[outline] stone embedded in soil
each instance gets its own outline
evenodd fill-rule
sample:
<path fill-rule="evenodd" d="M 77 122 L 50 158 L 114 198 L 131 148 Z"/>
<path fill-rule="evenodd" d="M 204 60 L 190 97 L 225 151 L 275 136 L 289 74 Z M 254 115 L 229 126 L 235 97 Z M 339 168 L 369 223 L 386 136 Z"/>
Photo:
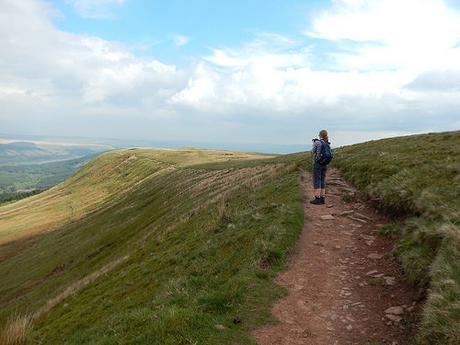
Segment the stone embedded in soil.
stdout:
<path fill-rule="evenodd" d="M 369 221 L 373 221 L 373 219 L 361 213 L 355 212 L 355 215 L 361 218 L 365 219 Z"/>
<path fill-rule="evenodd" d="M 403 307 L 399 306 L 392 306 L 394 307 L 387 308 L 385 311 L 386 314 L 390 314 L 399 315 L 404 313 Z"/>
<path fill-rule="evenodd" d="M 395 322 L 400 322 L 402 319 L 402 317 L 396 315 L 390 314 L 386 314 L 385 316 L 389 319 Z"/>
<path fill-rule="evenodd" d="M 383 255 L 381 254 L 376 253 L 372 253 L 368 255 L 367 258 L 372 259 L 376 259 L 376 260 L 384 258 L 383 257 Z"/>
<path fill-rule="evenodd" d="M 334 216 L 333 216 L 329 214 L 325 214 L 327 215 L 322 215 L 319 217 L 323 220 L 333 220 L 335 219 Z"/>
<path fill-rule="evenodd" d="M 223 325 L 221 324 L 217 324 L 216 323 L 215 328 L 220 330 L 224 330 L 227 328 Z"/>
<path fill-rule="evenodd" d="M 377 270 L 373 270 L 368 272 L 367 271 L 366 275 L 369 276 L 379 273 L 378 272 Z"/>
<path fill-rule="evenodd" d="M 366 222 L 367 224 L 367 221 L 363 219 L 359 218 L 349 215 L 347 217 L 352 220 L 360 222 L 365 224 Z"/>
<path fill-rule="evenodd" d="M 342 212 L 338 215 L 342 216 L 349 215 L 355 212 L 353 211 L 355 210 L 347 210 Z"/>
<path fill-rule="evenodd" d="M 385 284 L 390 286 L 395 285 L 396 281 L 395 282 L 395 277 L 389 276 L 384 276 L 383 279 L 385 280 Z"/>

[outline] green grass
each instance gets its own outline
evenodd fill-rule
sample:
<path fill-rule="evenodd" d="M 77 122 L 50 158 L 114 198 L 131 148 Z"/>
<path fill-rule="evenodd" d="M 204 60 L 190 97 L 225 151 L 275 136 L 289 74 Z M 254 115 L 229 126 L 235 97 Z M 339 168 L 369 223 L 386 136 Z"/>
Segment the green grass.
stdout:
<path fill-rule="evenodd" d="M 425 345 L 432 344 L 456 345 L 460 343 L 460 148 L 460 131 L 378 140 L 337 149 L 334 162 L 348 180 L 352 182 L 380 207 L 395 215 L 402 216 L 406 219 L 396 232 L 392 226 L 380 230 L 398 236 L 397 252 L 407 275 L 412 282 L 428 287 L 428 296 L 417 343 Z"/>
<path fill-rule="evenodd" d="M 17 314 L 34 316 L 33 328 L 27 332 L 26 344 L 255 344 L 248 333 L 259 324 L 273 321 L 270 312 L 270 302 L 283 294 L 283 290 L 271 282 L 277 271 L 283 267 L 283 260 L 296 241 L 303 222 L 302 200 L 298 186 L 299 166 L 309 161 L 305 154 L 273 157 L 216 151 L 184 150 L 138 150 L 117 151 L 101 155 L 69 180 L 47 192 L 3 207 L 0 211 L 14 213 L 21 224 L 22 236 L 18 241 L 7 241 L 0 249 L 7 253 L 0 264 L 0 322 L 5 323 Z M 56 218 L 62 204 L 70 200 L 79 200 L 80 205 L 90 201 L 85 196 L 104 195 L 78 218 L 61 217 L 51 232 L 32 232 L 33 237 L 26 237 L 31 222 L 25 219 L 34 205 L 47 204 L 46 212 Z M 7 217 L 0 219 L 0 232 L 8 232 L 7 226 L 18 226 Z M 236 325 L 231 321 L 238 315 L 243 322 Z M 225 330 L 216 329 L 217 324 L 225 325 Z"/>

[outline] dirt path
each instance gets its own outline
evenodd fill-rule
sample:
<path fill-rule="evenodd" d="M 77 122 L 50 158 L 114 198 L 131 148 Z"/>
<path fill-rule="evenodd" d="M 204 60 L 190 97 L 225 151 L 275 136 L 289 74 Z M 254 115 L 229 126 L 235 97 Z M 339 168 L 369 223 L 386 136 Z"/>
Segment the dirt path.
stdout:
<path fill-rule="evenodd" d="M 257 330 L 254 334 L 260 345 L 346 345 L 350 344 L 363 345 L 378 345 L 382 344 L 405 345 L 413 338 L 413 330 L 417 313 L 416 294 L 405 281 L 397 263 L 386 254 L 392 249 L 392 242 L 389 238 L 379 235 L 376 230 L 379 224 L 389 222 L 371 208 L 359 202 L 354 201 L 347 203 L 342 200 L 344 193 L 353 193 L 353 189 L 341 179 L 338 171 L 331 169 L 328 175 L 328 196 L 325 205 L 312 205 L 308 203 L 312 193 L 310 176 L 303 174 L 301 180 L 306 208 L 304 229 L 288 268 L 277 277 L 276 282 L 288 288 L 288 295 L 277 302 L 272 311 L 280 322 Z"/>

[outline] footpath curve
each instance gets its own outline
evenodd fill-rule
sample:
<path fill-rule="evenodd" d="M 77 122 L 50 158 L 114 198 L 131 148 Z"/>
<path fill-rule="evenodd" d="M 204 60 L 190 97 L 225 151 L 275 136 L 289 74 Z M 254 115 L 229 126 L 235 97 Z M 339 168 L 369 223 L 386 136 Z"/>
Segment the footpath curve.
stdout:
<path fill-rule="evenodd" d="M 388 222 L 384 216 L 377 214 L 375 210 L 365 204 L 355 200 L 348 202 L 343 201 L 345 194 L 349 195 L 355 192 L 352 187 L 343 180 L 337 170 L 331 168 L 328 174 L 328 191 L 326 205 L 317 206 L 309 204 L 309 200 L 312 196 L 311 177 L 303 171 L 300 181 L 304 197 L 305 216 L 304 227 L 296 248 L 289 262 L 288 269 L 280 273 L 275 282 L 286 287 L 288 294 L 274 305 L 272 312 L 280 323 L 265 326 L 255 331 L 254 335 L 260 345 L 407 345 L 413 339 L 418 312 L 417 293 L 405 280 L 398 264 L 389 254 L 392 249 L 392 239 L 378 234 L 377 227 Z"/>

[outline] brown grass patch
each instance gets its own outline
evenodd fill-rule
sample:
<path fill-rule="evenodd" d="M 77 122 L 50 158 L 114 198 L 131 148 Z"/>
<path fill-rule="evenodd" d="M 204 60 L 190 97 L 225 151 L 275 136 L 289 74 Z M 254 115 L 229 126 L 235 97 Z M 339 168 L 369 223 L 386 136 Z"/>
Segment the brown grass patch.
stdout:
<path fill-rule="evenodd" d="M 73 295 L 94 281 L 101 276 L 107 273 L 117 266 L 121 263 L 127 260 L 130 256 L 126 255 L 111 262 L 85 277 L 73 283 L 60 293 L 50 299 L 33 314 L 24 316 L 16 315 L 9 319 L 0 334 L 0 345 L 16 345 L 23 344 L 26 339 L 27 333 L 32 327 L 32 323 L 33 321 L 49 311 L 67 297 Z"/>
<path fill-rule="evenodd" d="M 3 329 L 0 334 L 0 345 L 17 345 L 25 343 L 27 333 L 32 326 L 32 318 L 28 315 L 25 316 L 15 315 L 7 321 L 6 325 Z"/>

